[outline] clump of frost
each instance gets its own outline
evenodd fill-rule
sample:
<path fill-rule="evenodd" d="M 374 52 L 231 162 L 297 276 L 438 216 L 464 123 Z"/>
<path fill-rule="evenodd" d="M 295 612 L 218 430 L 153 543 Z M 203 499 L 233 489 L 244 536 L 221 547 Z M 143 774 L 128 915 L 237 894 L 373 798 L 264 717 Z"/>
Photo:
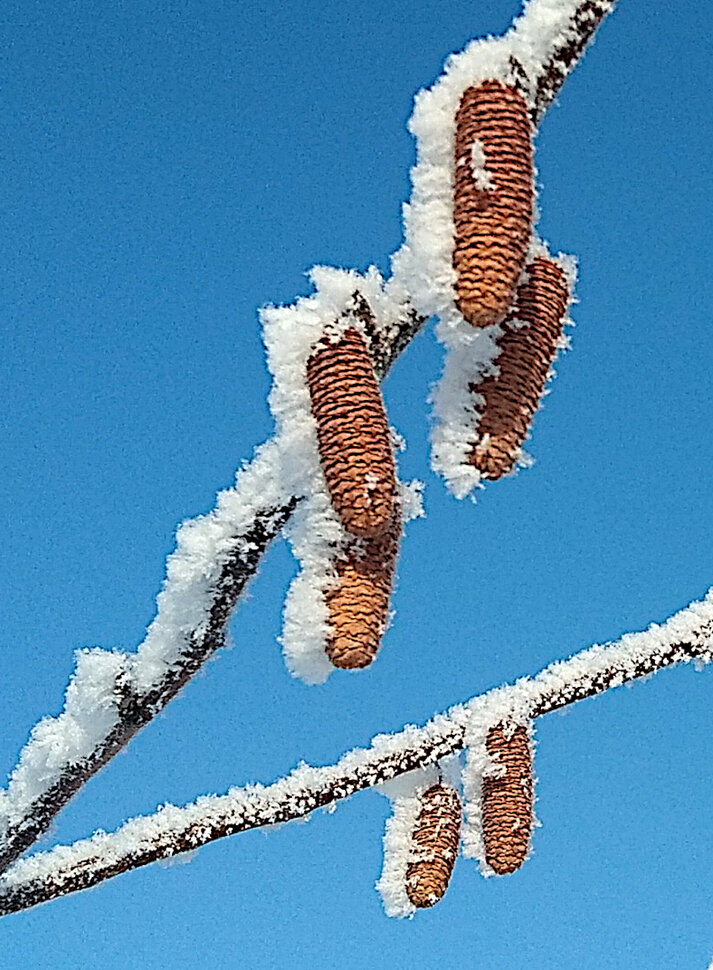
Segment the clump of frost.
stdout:
<path fill-rule="evenodd" d="M 274 378 L 269 403 L 277 424 L 283 462 L 280 475 L 292 493 L 303 498 L 285 532 L 302 567 L 286 598 L 281 641 L 289 671 L 309 683 L 323 683 L 334 669 L 325 652 L 329 628 L 325 594 L 337 580 L 335 561 L 351 541 L 333 507 L 320 461 L 316 429 L 306 377 L 307 361 L 324 339 L 336 341 L 349 327 L 358 329 L 369 347 L 373 334 L 359 315 L 357 294 L 366 300 L 373 314 L 376 333 L 383 334 L 403 321 L 407 310 L 403 295 L 397 286 L 385 283 L 375 267 L 362 276 L 354 271 L 317 267 L 309 274 L 316 291 L 288 306 L 263 308 L 261 315 L 269 368 Z M 405 519 L 413 516 L 415 490 L 401 486 Z"/>
<path fill-rule="evenodd" d="M 494 181 L 492 174 L 488 169 L 486 159 L 483 143 L 481 139 L 475 138 L 471 144 L 470 161 L 471 176 L 476 188 L 484 192 L 493 191 L 498 188 Z"/>

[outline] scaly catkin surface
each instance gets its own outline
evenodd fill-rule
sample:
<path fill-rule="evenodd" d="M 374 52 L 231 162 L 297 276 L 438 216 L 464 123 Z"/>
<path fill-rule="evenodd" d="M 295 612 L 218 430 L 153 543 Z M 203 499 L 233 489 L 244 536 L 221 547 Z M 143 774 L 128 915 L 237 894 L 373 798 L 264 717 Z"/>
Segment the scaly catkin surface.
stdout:
<path fill-rule="evenodd" d="M 407 895 L 414 906 L 424 908 L 434 905 L 444 896 L 451 878 L 459 847 L 462 818 L 462 807 L 460 797 L 454 788 L 437 783 L 421 795 L 421 804 L 413 834 L 412 861 L 407 865 L 406 880 Z"/>
<path fill-rule="evenodd" d="M 489 730 L 486 740 L 487 753 L 506 769 L 504 777 L 484 776 L 482 787 L 482 817 L 486 862 L 499 875 L 512 873 L 522 865 L 528 855 L 533 819 L 533 768 L 531 747 L 527 728 L 521 725 L 514 727 L 500 723 Z"/>
<path fill-rule="evenodd" d="M 484 397 L 478 429 L 479 438 L 468 460 L 487 478 L 495 480 L 512 471 L 527 436 L 532 419 L 540 404 L 549 371 L 557 351 L 557 344 L 563 332 L 569 295 L 567 281 L 563 270 L 553 261 L 538 256 L 528 268 L 529 279 L 518 288 L 515 305 L 508 319 L 503 325 L 504 332 L 498 341 L 500 353 L 496 361 L 499 373 L 469 387 Z M 516 318 L 526 326 L 512 326 L 510 322 Z"/>
<path fill-rule="evenodd" d="M 366 343 L 360 331 L 350 326 L 336 343 L 324 343 L 310 358 L 307 365 L 307 381 L 310 393 L 312 411 L 317 423 L 317 434 L 320 457 L 333 505 L 347 531 L 360 538 L 374 537 L 388 527 L 393 513 L 396 478 L 388 422 L 380 389 Z"/>
<path fill-rule="evenodd" d="M 346 669 L 359 669 L 367 666 L 374 660 L 388 621 L 390 600 L 402 527 L 399 504 L 396 503 L 389 526 L 383 533 L 374 538 L 355 543 L 348 549 L 346 558 L 338 560 L 336 566 L 338 581 L 336 586 L 326 592 L 326 597 L 331 631 L 326 648 L 327 655 L 334 666 Z"/>
<path fill-rule="evenodd" d="M 511 305 L 519 277 L 524 267 L 532 230 L 534 197 L 534 180 L 532 130 L 527 104 L 517 90 L 492 79 L 467 89 L 462 97 L 456 117 L 454 217 L 455 233 L 453 264 L 456 274 L 456 304 L 466 319 L 476 327 L 501 322 Z M 485 189 L 474 177 L 472 148 L 476 140 L 480 143 L 490 186 Z"/>

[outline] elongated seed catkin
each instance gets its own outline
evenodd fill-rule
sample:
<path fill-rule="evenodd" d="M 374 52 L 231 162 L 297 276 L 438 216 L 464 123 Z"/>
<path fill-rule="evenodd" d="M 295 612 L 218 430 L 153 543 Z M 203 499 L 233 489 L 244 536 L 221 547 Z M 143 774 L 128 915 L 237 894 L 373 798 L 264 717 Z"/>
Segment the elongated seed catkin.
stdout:
<path fill-rule="evenodd" d="M 396 485 L 395 468 L 388 422 L 380 389 L 364 337 L 355 327 L 349 327 L 336 342 L 325 342 L 310 358 L 307 365 L 307 381 L 311 398 L 311 408 L 316 421 L 320 458 L 333 505 L 347 531 L 360 538 L 374 537 L 387 528 L 392 518 Z"/>
<path fill-rule="evenodd" d="M 532 419 L 540 404 L 550 368 L 556 355 L 558 342 L 563 333 L 569 296 L 567 280 L 561 266 L 549 259 L 539 256 L 527 267 L 528 279 L 520 285 L 512 312 L 503 326 L 503 334 L 498 340 L 500 351 L 496 361 L 500 373 L 486 378 L 470 389 L 483 397 L 477 442 L 468 459 L 487 478 L 495 480 L 512 471 L 527 436 Z"/>
<path fill-rule="evenodd" d="M 326 593 L 330 631 L 326 648 L 327 655 L 334 666 L 346 669 L 358 669 L 368 666 L 375 658 L 388 621 L 390 600 L 401 533 L 400 504 L 396 502 L 389 527 L 378 536 L 352 543 L 345 557 L 336 562 L 337 584 Z"/>
<path fill-rule="evenodd" d="M 510 308 L 519 277 L 524 267 L 532 230 L 534 198 L 534 181 L 532 128 L 526 102 L 515 88 L 492 79 L 465 90 L 456 115 L 454 216 L 455 232 L 453 263 L 456 274 L 456 304 L 467 321 L 476 326 L 487 326 L 501 321 Z"/>
<path fill-rule="evenodd" d="M 407 867 L 406 878 L 406 889 L 409 900 L 417 908 L 426 908 L 434 905 L 444 896 L 450 881 L 458 852 L 462 819 L 462 807 L 459 795 L 452 787 L 437 783 L 421 795 L 421 804 L 412 837 L 413 842 L 412 857 Z"/>
<path fill-rule="evenodd" d="M 528 855 L 533 821 L 533 764 L 528 729 L 521 725 L 514 726 L 501 723 L 490 729 L 486 738 L 486 749 L 489 756 L 506 769 L 503 776 L 485 776 L 482 785 L 482 817 L 486 862 L 499 875 L 512 873 L 522 865 Z"/>

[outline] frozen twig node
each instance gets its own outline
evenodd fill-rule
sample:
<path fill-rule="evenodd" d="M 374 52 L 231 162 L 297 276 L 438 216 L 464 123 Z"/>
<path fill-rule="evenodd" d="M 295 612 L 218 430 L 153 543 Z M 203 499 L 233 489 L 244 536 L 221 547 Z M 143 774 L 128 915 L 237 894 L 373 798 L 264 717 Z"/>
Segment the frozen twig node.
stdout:
<path fill-rule="evenodd" d="M 533 759 L 529 732 L 526 726 L 502 722 L 489 730 L 486 739 L 486 752 L 494 764 L 494 770 L 485 774 L 482 783 L 482 822 L 486 864 L 498 875 L 510 874 L 520 868 L 528 856 L 533 822 Z"/>
<path fill-rule="evenodd" d="M 539 406 L 552 365 L 563 337 L 570 294 L 566 272 L 552 259 L 538 256 L 527 268 L 526 278 L 518 288 L 514 307 L 502 327 L 502 335 L 496 339 L 499 350 L 496 360 L 497 373 L 485 376 L 477 383 L 470 384 L 471 392 L 479 394 L 483 401 L 477 439 L 468 460 L 486 478 L 495 480 L 512 471 L 519 457 L 533 417 Z"/>
<path fill-rule="evenodd" d="M 452 262 L 456 273 L 456 305 L 468 322 L 481 327 L 499 323 L 509 310 L 526 258 L 533 226 L 534 182 L 532 129 L 527 102 L 516 89 L 497 80 L 488 80 L 466 90 L 461 99 L 456 118 L 454 218 L 455 236 Z"/>
<path fill-rule="evenodd" d="M 347 531 L 360 538 L 371 538 L 383 532 L 392 523 L 396 483 L 395 468 L 385 407 L 365 338 L 353 325 L 331 339 L 328 335 L 307 362 L 307 378 L 312 410 L 316 423 L 320 459 L 333 505 Z"/>
<path fill-rule="evenodd" d="M 358 669 L 368 666 L 375 658 L 388 622 L 390 600 L 402 528 L 400 503 L 396 502 L 389 527 L 377 537 L 351 542 L 343 558 L 336 560 L 337 583 L 325 593 L 329 630 L 326 647 L 327 656 L 335 667 L 346 669 Z"/>
<path fill-rule="evenodd" d="M 431 907 L 442 899 L 449 885 L 459 848 L 462 819 L 462 804 L 458 792 L 450 786 L 440 783 L 427 789 L 422 795 L 412 837 L 411 859 L 406 870 L 406 891 L 409 899 L 416 908 Z"/>

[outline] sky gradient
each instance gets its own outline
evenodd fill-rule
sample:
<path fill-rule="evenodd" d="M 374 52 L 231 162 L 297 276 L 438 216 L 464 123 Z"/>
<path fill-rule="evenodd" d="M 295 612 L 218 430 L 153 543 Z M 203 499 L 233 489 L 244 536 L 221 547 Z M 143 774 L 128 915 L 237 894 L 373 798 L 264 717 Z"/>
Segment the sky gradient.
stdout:
<path fill-rule="evenodd" d="M 211 509 L 215 493 L 272 430 L 257 307 L 309 292 L 304 273 L 315 263 L 384 269 L 401 240 L 400 205 L 406 197 L 414 147 L 405 127 L 414 92 L 435 78 L 445 57 L 474 36 L 503 31 L 520 7 L 510 0 L 339 6 L 186 0 L 171 3 L 7 0 L 2 19 L 4 74 L 0 260 L 0 382 L 5 389 L 1 455 L 2 772 L 9 773 L 33 722 L 59 710 L 77 647 L 135 648 L 151 618 L 177 522 Z M 407 441 L 401 473 L 424 480 L 427 517 L 410 525 L 402 550 L 394 620 L 376 664 L 360 675 L 334 675 L 325 687 L 307 687 L 287 676 L 278 645 L 282 601 L 296 567 L 284 542 L 275 543 L 230 628 L 233 644 L 69 806 L 46 841 L 70 841 L 157 806 L 284 774 L 300 760 L 328 764 L 347 749 L 586 647 L 664 618 L 713 586 L 711 251 L 713 10 L 700 0 L 681 6 L 622 0 L 542 126 L 537 148 L 543 237 L 580 260 L 576 329 L 529 444 L 536 466 L 479 493 L 477 502 L 456 502 L 428 468 L 428 396 L 443 355 L 430 330 L 415 340 L 384 385 L 390 419 Z M 205 847 L 189 865 L 145 869 L 1 922 L 2 949 L 12 970 L 353 967 L 425 970 L 435 965 L 548 970 L 706 970 L 713 954 L 711 672 L 684 668 L 586 702 L 537 722 L 538 828 L 531 861 L 512 878 L 483 880 L 473 862 L 460 860 L 444 903 L 404 923 L 386 919 L 376 892 L 387 800 L 371 791 L 305 824 L 246 834 Z"/>

